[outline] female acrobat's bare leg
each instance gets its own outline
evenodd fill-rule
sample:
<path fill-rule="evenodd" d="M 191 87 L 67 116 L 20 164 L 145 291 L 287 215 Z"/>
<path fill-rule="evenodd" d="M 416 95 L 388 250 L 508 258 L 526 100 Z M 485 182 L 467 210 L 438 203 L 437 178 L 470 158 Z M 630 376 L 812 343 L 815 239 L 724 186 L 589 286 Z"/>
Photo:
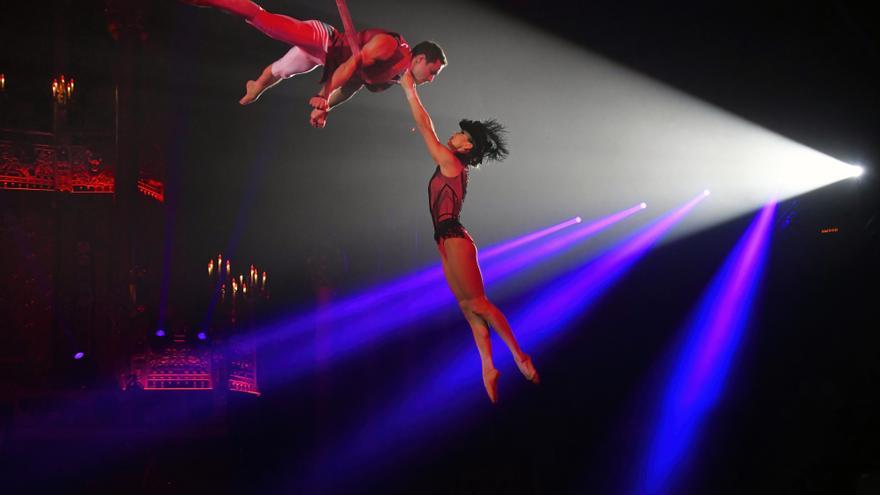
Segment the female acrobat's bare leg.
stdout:
<path fill-rule="evenodd" d="M 529 356 L 522 351 L 504 314 L 486 298 L 482 277 L 477 260 L 476 248 L 469 239 L 452 238 L 444 239 L 440 251 L 447 280 L 460 305 L 461 309 L 472 328 L 479 350 L 481 344 L 490 350 L 488 361 L 483 358 L 483 350 L 480 350 L 486 382 L 487 364 L 494 370 L 491 360 L 491 349 L 486 328 L 487 324 L 495 330 L 509 348 L 519 369 L 528 380 L 538 384 L 540 379 Z M 493 394 L 487 384 L 487 391 L 492 399 Z M 497 389 L 494 393 L 497 401 Z"/>

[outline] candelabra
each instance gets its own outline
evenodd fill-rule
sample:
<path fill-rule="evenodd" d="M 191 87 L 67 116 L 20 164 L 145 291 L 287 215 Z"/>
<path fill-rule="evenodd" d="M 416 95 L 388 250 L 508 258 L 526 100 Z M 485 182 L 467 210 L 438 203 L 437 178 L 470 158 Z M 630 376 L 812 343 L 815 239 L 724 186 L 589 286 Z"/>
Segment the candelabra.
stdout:
<path fill-rule="evenodd" d="M 208 261 L 207 268 L 211 295 L 216 296 L 219 309 L 215 314 L 219 318 L 199 326 L 192 333 L 198 332 L 194 337 L 185 331 L 176 333 L 171 341 L 164 341 L 164 346 L 132 357 L 130 374 L 123 376 L 121 384 L 124 390 L 134 387 L 144 390 L 211 390 L 217 388 L 259 396 L 260 392 L 257 377 L 256 345 L 246 339 L 231 339 L 229 333 L 242 323 L 253 324 L 258 302 L 269 298 L 267 271 L 260 272 L 254 265 L 250 266 L 247 279 L 243 274 L 233 274 L 231 260 L 219 256 Z M 166 329 L 160 328 L 154 334 L 160 339 L 167 339 Z"/>
<path fill-rule="evenodd" d="M 65 105 L 70 102 L 73 96 L 75 87 L 74 78 L 67 79 L 63 74 L 60 77 L 53 80 L 51 88 L 53 97 L 58 105 Z"/>
<path fill-rule="evenodd" d="M 246 325 L 253 323 L 260 301 L 269 299 L 268 273 L 250 265 L 247 276 L 241 273 L 237 275 L 232 271 L 231 259 L 224 259 L 221 253 L 209 260 L 207 266 L 209 285 L 214 296 L 218 300 L 220 311 L 214 313 L 226 321 L 222 326 L 239 327 L 242 322 Z M 257 378 L 256 348 L 245 339 L 237 342 L 230 339 L 226 354 L 228 365 L 227 381 L 229 390 L 256 395 L 260 395 Z"/>
<path fill-rule="evenodd" d="M 234 321 L 236 311 L 240 305 L 252 306 L 258 299 L 269 299 L 268 280 L 268 275 L 266 271 L 261 272 L 254 265 L 250 265 L 247 278 L 242 274 L 235 275 L 232 270 L 231 259 L 226 259 L 224 264 L 223 255 L 219 254 L 216 259 L 210 259 L 207 265 L 208 275 L 211 287 L 215 291 L 219 290 L 220 303 L 222 307 L 230 306 Z"/>

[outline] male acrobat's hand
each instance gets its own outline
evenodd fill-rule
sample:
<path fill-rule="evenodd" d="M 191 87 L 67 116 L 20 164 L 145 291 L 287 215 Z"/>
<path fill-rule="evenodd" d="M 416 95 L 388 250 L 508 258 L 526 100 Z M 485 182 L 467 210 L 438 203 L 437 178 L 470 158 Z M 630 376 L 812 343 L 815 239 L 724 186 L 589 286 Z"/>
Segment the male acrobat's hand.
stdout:
<path fill-rule="evenodd" d="M 309 103 L 312 108 L 321 110 L 325 110 L 325 111 L 329 109 L 329 104 L 328 99 L 324 97 L 319 95 L 315 95 L 310 99 Z"/>
<path fill-rule="evenodd" d="M 311 113 L 310 118 L 310 122 L 313 127 L 320 129 L 325 127 L 326 123 L 327 115 L 327 111 L 315 108 Z"/>

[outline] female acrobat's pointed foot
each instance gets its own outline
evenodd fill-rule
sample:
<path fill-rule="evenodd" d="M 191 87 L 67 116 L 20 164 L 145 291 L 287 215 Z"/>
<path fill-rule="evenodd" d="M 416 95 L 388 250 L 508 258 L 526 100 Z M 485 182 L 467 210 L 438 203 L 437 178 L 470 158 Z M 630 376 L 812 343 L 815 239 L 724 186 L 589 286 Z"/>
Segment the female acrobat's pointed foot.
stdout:
<path fill-rule="evenodd" d="M 493 404 L 497 404 L 498 400 L 498 380 L 500 376 L 500 372 L 494 368 L 487 369 L 484 369 L 482 375 L 485 388 L 490 400 Z"/>
<path fill-rule="evenodd" d="M 529 355 L 522 355 L 524 356 L 522 360 L 515 359 L 516 364 L 520 371 L 527 380 L 535 384 L 540 384 L 540 378 L 538 373 Z"/>

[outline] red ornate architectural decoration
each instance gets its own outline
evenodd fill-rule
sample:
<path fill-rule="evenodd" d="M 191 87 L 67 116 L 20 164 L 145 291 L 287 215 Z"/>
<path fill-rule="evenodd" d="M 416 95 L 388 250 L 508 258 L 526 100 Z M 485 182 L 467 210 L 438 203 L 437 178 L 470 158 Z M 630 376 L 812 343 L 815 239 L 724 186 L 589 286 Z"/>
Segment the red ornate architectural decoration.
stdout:
<path fill-rule="evenodd" d="M 136 379 L 139 387 L 145 390 L 212 390 L 214 382 L 211 364 L 211 351 L 196 349 L 187 345 L 177 342 L 160 352 L 132 357 L 132 374 Z"/>
<path fill-rule="evenodd" d="M 93 148 L 83 145 L 59 146 L 51 144 L 32 143 L 22 139 L 11 139 L 4 134 L 0 139 L 0 189 L 34 191 L 51 191 L 83 194 L 113 194 L 115 184 L 112 167 L 105 163 L 100 154 Z M 31 136 L 41 133 L 19 133 Z"/>
<path fill-rule="evenodd" d="M 160 181 L 155 179 L 140 177 L 137 182 L 138 190 L 143 194 L 160 202 L 164 202 L 164 184 Z"/>

